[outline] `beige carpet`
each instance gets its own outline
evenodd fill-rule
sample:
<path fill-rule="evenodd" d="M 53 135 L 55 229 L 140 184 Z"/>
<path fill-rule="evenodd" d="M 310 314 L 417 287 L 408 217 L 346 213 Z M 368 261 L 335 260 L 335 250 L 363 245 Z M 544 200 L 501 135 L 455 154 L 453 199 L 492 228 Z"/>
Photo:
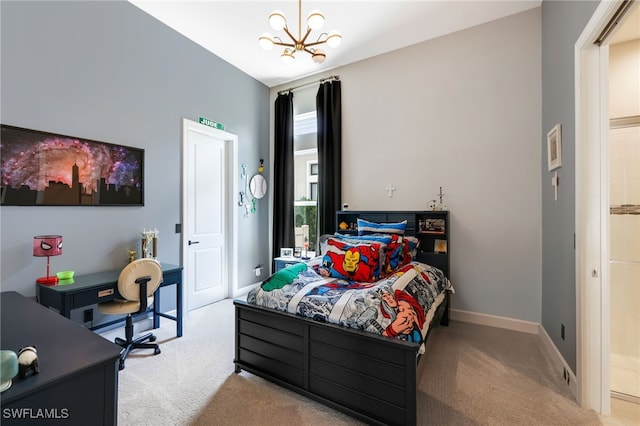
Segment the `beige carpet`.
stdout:
<path fill-rule="evenodd" d="M 188 313 L 183 338 L 175 338 L 175 323 L 163 319 L 160 330 L 155 330 L 163 352 L 157 356 L 146 355 L 144 350 L 135 352 L 128 358 L 125 369 L 119 373 L 119 425 L 353 425 L 361 423 L 350 417 L 263 380 L 247 372 L 235 374 L 233 365 L 234 339 L 234 311 L 230 299 Z M 449 327 L 438 327 L 431 335 L 429 347 L 420 364 L 418 390 L 418 425 L 601 425 L 596 413 L 579 408 L 561 380 L 561 373 L 553 370 L 539 345 L 538 336 L 453 321 Z"/>

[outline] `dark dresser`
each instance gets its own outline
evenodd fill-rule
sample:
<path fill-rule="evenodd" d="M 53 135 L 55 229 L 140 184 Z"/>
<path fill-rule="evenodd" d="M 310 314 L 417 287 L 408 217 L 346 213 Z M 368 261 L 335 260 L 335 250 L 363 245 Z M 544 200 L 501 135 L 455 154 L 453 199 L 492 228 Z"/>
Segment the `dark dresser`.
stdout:
<path fill-rule="evenodd" d="M 16 292 L 1 292 L 0 296 L 1 318 L 0 349 L 17 351 L 21 348 L 33 345 L 37 347 L 40 373 L 22 379 L 15 377 L 12 386 L 0 395 L 0 413 L 2 425 L 113 425 L 117 424 L 118 384 L 118 359 L 122 348 L 59 314 Z"/>

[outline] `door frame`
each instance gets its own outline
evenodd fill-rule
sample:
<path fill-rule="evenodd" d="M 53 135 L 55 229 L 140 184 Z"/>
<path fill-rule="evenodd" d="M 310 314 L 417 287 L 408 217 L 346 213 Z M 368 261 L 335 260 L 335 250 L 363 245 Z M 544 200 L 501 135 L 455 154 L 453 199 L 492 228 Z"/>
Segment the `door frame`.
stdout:
<path fill-rule="evenodd" d="M 228 145 L 227 165 L 228 175 L 227 185 L 225 198 L 227 207 L 226 218 L 226 226 L 228 250 L 227 259 L 227 272 L 228 284 L 227 295 L 236 295 L 235 285 L 238 281 L 238 229 L 237 212 L 234 201 L 236 195 L 239 191 L 239 184 L 236 178 L 239 174 L 238 167 L 238 136 L 234 134 L 204 125 L 183 117 L 182 156 L 181 172 L 182 186 L 181 202 L 182 230 L 187 229 L 184 222 L 188 219 L 186 198 L 186 164 L 187 160 L 186 145 L 188 131 L 197 131 L 208 134 L 225 141 Z M 187 265 L 187 242 L 183 232 L 181 232 L 181 253 L 182 265 Z M 188 293 L 189 283 L 183 282 L 183 308 L 189 306 L 187 298 L 189 297 Z"/>
<path fill-rule="evenodd" d="M 575 164 L 576 196 L 575 211 L 576 251 L 577 373 L 577 400 L 580 405 L 605 415 L 611 415 L 610 390 L 610 299 L 609 260 L 609 163 L 608 159 L 609 137 L 608 79 L 609 59 L 608 45 L 596 46 L 594 42 L 620 6 L 623 0 L 616 0 L 599 4 L 575 45 Z"/>

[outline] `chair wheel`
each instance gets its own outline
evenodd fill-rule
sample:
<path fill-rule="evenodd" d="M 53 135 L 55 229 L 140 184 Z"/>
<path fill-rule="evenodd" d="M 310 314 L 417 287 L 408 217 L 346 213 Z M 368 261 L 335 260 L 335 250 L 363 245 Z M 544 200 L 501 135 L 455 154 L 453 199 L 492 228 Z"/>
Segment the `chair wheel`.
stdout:
<path fill-rule="evenodd" d="M 149 341 L 152 342 L 156 341 L 157 339 L 158 338 L 154 335 L 152 335 L 149 337 Z"/>
<path fill-rule="evenodd" d="M 154 351 L 154 355 L 160 354 L 161 352 L 160 348 L 155 348 Z"/>

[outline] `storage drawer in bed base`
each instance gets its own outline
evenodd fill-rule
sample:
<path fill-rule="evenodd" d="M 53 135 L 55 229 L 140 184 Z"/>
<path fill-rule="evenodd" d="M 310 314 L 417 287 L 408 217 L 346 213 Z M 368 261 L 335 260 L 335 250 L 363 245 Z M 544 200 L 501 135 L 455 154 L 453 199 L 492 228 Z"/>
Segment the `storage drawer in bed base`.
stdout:
<path fill-rule="evenodd" d="M 308 319 L 263 308 L 254 307 L 241 301 L 234 301 L 236 308 L 236 345 L 235 360 L 236 372 L 246 370 L 353 416 L 374 424 L 394 424 L 411 425 L 416 423 L 416 371 L 418 344 L 388 338 L 328 324 L 318 323 Z"/>

